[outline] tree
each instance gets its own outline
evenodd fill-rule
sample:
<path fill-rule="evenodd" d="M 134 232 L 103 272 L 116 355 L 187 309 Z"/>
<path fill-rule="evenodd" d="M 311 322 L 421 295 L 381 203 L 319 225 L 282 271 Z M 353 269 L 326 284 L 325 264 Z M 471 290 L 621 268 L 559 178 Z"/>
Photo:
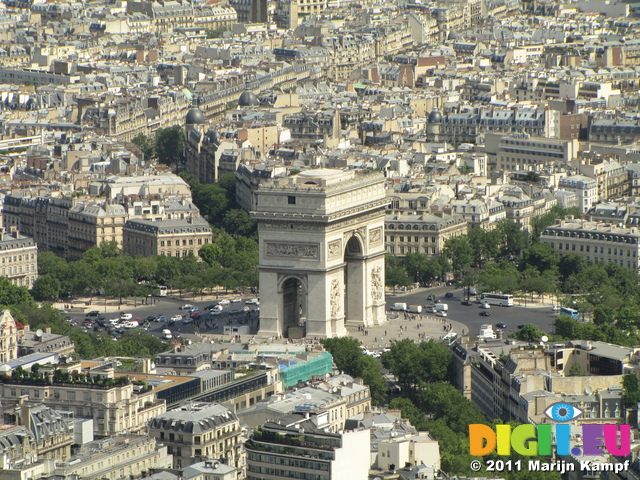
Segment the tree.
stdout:
<path fill-rule="evenodd" d="M 142 152 L 144 156 L 144 160 L 148 161 L 153 158 L 154 150 L 154 141 L 142 133 L 141 133 L 132 139 L 132 143 L 134 143 Z"/>
<path fill-rule="evenodd" d="M 520 256 L 529 243 L 530 239 L 527 233 L 523 230 L 513 221 L 506 219 L 499 222 L 496 226 L 496 230 L 499 234 L 500 238 L 500 242 L 502 249 L 502 256 L 506 257 L 510 256 L 515 257 Z"/>
<path fill-rule="evenodd" d="M 357 378 L 362 378 L 364 383 L 369 386 L 372 400 L 374 404 L 383 404 L 385 399 L 387 387 L 383 376 L 382 376 L 379 363 L 372 357 L 364 355 L 357 340 L 350 337 L 340 337 L 320 340 L 327 351 L 331 353 L 337 368 L 347 374 Z"/>
<path fill-rule="evenodd" d="M 579 364 L 576 363 L 572 365 L 572 366 L 569 370 L 568 375 L 571 376 L 587 376 L 587 374 L 582 368 Z"/>
<path fill-rule="evenodd" d="M 443 255 L 449 259 L 451 263 L 454 272 L 457 274 L 466 268 L 471 266 L 474 260 L 474 252 L 467 236 L 465 235 L 449 238 L 445 243 Z"/>
<path fill-rule="evenodd" d="M 185 131 L 178 125 L 176 125 L 171 127 L 158 129 L 155 136 L 155 149 L 159 161 L 166 164 L 170 164 L 180 162 L 183 160 L 183 148 L 185 137 Z"/>
<path fill-rule="evenodd" d="M 640 390 L 637 377 L 635 374 L 628 374 L 623 377 L 623 401 L 625 408 L 637 408 L 637 404 L 640 403 Z"/>
<path fill-rule="evenodd" d="M 223 220 L 223 226 L 226 231 L 227 232 L 232 235 L 241 235 L 247 237 L 254 235 L 256 232 L 257 227 L 256 223 L 245 210 L 239 209 L 232 209 L 225 214 Z"/>
<path fill-rule="evenodd" d="M 385 282 L 386 286 L 394 288 L 397 287 L 402 287 L 410 285 L 412 283 L 412 279 L 408 275 L 404 267 L 400 266 L 394 266 L 390 267 L 385 267 Z"/>
<path fill-rule="evenodd" d="M 211 223 L 220 225 L 229 207 L 230 203 L 225 190 L 219 184 L 199 184 L 192 188 L 192 194 L 195 205 L 199 208 L 202 215 L 207 217 Z"/>
<path fill-rule="evenodd" d="M 59 281 L 51 275 L 45 275 L 36 279 L 33 285 L 31 293 L 36 300 L 47 301 L 53 301 L 59 297 L 61 290 L 61 286 Z"/>
<path fill-rule="evenodd" d="M 523 341 L 530 342 L 534 342 L 539 341 L 543 334 L 538 327 L 532 324 L 528 324 L 515 331 L 512 335 L 517 339 Z"/>
<path fill-rule="evenodd" d="M 0 305 L 8 306 L 22 304 L 31 305 L 35 305 L 34 299 L 29 293 L 26 287 L 20 287 L 13 284 L 5 277 L 0 277 Z"/>

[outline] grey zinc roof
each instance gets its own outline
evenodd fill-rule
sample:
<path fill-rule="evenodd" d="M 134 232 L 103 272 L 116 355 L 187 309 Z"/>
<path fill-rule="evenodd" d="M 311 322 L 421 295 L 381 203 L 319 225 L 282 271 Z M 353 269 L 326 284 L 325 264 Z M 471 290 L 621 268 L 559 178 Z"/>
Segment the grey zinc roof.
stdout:
<path fill-rule="evenodd" d="M 173 431 L 194 434 L 203 433 L 220 427 L 237 420 L 237 416 L 225 407 L 219 404 L 206 404 L 206 406 L 196 407 L 189 406 L 167 412 L 159 416 L 152 419 L 149 424 L 150 428 L 155 428 L 167 431 Z"/>

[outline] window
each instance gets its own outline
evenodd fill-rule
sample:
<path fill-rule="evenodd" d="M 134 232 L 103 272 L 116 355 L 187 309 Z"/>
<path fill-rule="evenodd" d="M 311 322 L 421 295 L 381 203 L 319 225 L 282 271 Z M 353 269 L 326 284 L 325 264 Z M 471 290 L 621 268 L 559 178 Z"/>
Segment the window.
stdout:
<path fill-rule="evenodd" d="M 288 204 L 291 205 L 295 205 L 296 203 L 296 197 L 294 196 L 288 196 Z"/>

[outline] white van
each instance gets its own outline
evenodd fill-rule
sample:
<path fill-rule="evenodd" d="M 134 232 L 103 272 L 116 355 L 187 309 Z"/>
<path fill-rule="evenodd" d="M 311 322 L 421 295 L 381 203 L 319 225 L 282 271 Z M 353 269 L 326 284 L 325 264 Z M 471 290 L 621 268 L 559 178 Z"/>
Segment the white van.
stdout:
<path fill-rule="evenodd" d="M 448 304 L 444 303 L 437 303 L 439 304 L 435 304 L 435 307 L 436 311 L 448 312 Z"/>
<path fill-rule="evenodd" d="M 409 305 L 408 307 L 408 311 L 411 313 L 422 313 L 422 306 L 420 305 Z"/>
<path fill-rule="evenodd" d="M 171 330 L 167 329 L 163 329 L 162 332 L 162 338 L 166 340 L 172 339 L 173 337 Z"/>
<path fill-rule="evenodd" d="M 407 304 L 405 303 L 394 303 L 391 308 L 392 311 L 406 311 L 407 309 Z"/>

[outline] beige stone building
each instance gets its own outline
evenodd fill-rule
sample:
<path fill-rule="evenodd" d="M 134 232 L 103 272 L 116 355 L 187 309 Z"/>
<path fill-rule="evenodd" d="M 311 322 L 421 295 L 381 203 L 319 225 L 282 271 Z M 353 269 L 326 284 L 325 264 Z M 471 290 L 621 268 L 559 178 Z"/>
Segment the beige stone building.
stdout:
<path fill-rule="evenodd" d="M 0 228 L 0 271 L 2 276 L 7 278 L 15 285 L 31 288 L 38 276 L 37 267 L 37 258 L 38 248 L 33 238 L 22 236 L 16 227 L 10 227 L 10 233 L 6 234 Z"/>
<path fill-rule="evenodd" d="M 4 310 L 0 317 L 0 363 L 4 363 L 17 358 L 18 350 L 18 340 L 19 334 L 16 322 L 12 316 L 9 310 Z"/>
<path fill-rule="evenodd" d="M 197 257 L 199 249 L 212 241 L 211 228 L 206 220 L 199 216 L 182 219 L 174 219 L 157 222 L 149 220 L 128 220 L 124 226 L 123 245 L 123 251 L 133 256 L 141 256 L 162 255 L 172 257 L 184 257 L 191 254 Z"/>
<path fill-rule="evenodd" d="M 149 419 L 166 412 L 165 400 L 157 400 L 155 391 L 134 392 L 134 385 L 125 378 L 123 380 L 113 379 L 113 371 L 102 369 L 90 371 L 91 376 L 99 375 L 107 378 L 111 375 L 112 382 L 105 384 L 98 384 L 81 381 L 72 381 L 74 372 L 82 371 L 81 364 L 60 364 L 49 368 L 42 367 L 41 371 L 57 369 L 69 373 L 70 379 L 52 376 L 52 384 L 43 386 L 37 382 L 15 383 L 8 381 L 0 385 L 0 395 L 8 405 L 16 405 L 26 396 L 33 401 L 39 401 L 50 407 L 63 412 L 70 412 L 77 418 L 86 418 L 93 419 L 94 435 L 98 437 L 105 437 L 130 432 L 134 433 L 143 431 Z"/>
<path fill-rule="evenodd" d="M 67 257 L 73 260 L 79 260 L 89 248 L 100 245 L 105 242 L 114 241 L 121 245 L 123 241 L 123 229 L 125 221 L 128 216 L 123 205 L 93 202 L 80 202 L 69 210 L 69 223 Z"/>
<path fill-rule="evenodd" d="M 414 215 L 408 214 L 402 214 L 386 215 L 385 220 L 385 242 L 387 254 L 403 256 L 409 253 L 421 253 L 430 256 L 437 256 L 441 254 L 446 241 L 451 238 L 468 233 L 468 225 L 463 216 L 452 213 L 451 208 L 435 211 L 431 214 Z"/>
<path fill-rule="evenodd" d="M 624 267 L 637 270 L 640 266 L 638 262 L 640 255 L 639 241 L 640 237 L 640 230 L 634 227 L 628 228 L 623 228 L 607 223 L 591 222 L 584 220 L 574 219 L 570 216 L 565 220 L 556 220 L 556 224 L 546 228 L 540 237 L 540 241 L 548 244 L 560 254 L 574 253 L 582 256 L 591 261 L 598 262 L 613 262 Z"/>
<path fill-rule="evenodd" d="M 186 406 L 167 412 L 152 419 L 149 423 L 149 435 L 168 447 L 168 453 L 173 455 L 174 461 L 174 468 L 180 469 L 208 458 L 215 458 L 230 466 L 237 468 L 243 474 L 245 466 L 245 456 L 241 439 L 241 431 L 238 417 L 231 411 L 222 405 L 213 403 L 201 403 L 199 404 Z"/>

